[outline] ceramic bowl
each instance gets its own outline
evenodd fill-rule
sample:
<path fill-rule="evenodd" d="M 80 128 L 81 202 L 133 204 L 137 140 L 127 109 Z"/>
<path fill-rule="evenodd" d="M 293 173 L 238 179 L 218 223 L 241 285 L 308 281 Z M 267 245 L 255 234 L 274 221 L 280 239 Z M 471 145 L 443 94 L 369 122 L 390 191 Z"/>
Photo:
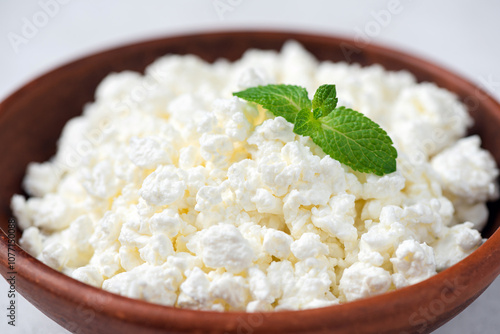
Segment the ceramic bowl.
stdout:
<path fill-rule="evenodd" d="M 5 278 L 15 275 L 16 290 L 44 313 L 62 326 L 75 333 L 203 333 L 327 333 L 419 333 L 430 332 L 455 316 L 477 298 L 500 273 L 500 232 L 495 232 L 500 224 L 500 217 L 497 213 L 498 203 L 490 204 L 491 216 L 483 235 L 489 239 L 471 255 L 459 263 L 421 283 L 381 295 L 340 305 L 310 310 L 263 313 L 228 312 L 224 313 L 180 309 L 157 305 L 116 295 L 81 283 L 50 268 L 29 255 L 13 242 L 22 233 L 9 228 L 9 219 L 13 216 L 8 205 L 13 194 L 22 192 L 21 185 L 27 164 L 31 161 L 45 161 L 55 153 L 57 139 L 66 121 L 81 113 L 83 104 L 92 101 L 96 85 L 110 72 L 125 70 L 141 71 L 156 58 L 166 54 L 195 54 L 210 62 L 220 57 L 237 60 L 247 48 L 279 49 L 286 40 L 295 39 L 301 43 L 320 60 L 356 62 L 365 65 L 379 63 L 389 70 L 409 70 L 420 81 L 430 81 L 455 93 L 467 106 L 476 123 L 470 133 L 480 133 L 485 148 L 491 151 L 500 164 L 500 105 L 479 88 L 448 70 L 410 55 L 372 44 L 360 45 L 353 40 L 335 37 L 285 32 L 267 32 L 243 31 L 198 34 L 164 38 L 125 46 L 86 57 L 58 68 L 28 83 L 10 96 L 0 104 L 0 175 L 3 175 L 0 196 L 0 271 Z M 9 254 L 16 257 L 12 268 L 9 263 Z"/>

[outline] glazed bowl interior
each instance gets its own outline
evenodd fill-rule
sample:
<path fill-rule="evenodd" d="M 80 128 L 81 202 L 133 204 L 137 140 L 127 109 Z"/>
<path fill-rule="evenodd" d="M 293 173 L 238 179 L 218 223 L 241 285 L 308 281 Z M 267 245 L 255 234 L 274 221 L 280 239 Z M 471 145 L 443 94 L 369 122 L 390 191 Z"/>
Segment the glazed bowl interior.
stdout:
<path fill-rule="evenodd" d="M 491 216 L 482 235 L 490 239 L 464 261 L 421 283 L 393 292 L 341 305 L 311 310 L 251 314 L 239 312 L 221 313 L 180 309 L 152 304 L 115 295 L 83 284 L 51 269 L 30 256 L 16 245 L 10 248 L 17 254 L 15 263 L 17 290 L 43 312 L 70 331 L 95 333 L 130 332 L 152 333 L 161 331 L 180 332 L 209 331 L 213 333 L 236 332 L 266 333 L 321 332 L 335 329 L 336 333 L 375 333 L 428 332 L 438 327 L 469 305 L 493 280 L 500 272 L 500 235 L 496 231 L 500 223 L 497 203 L 490 204 Z M 500 106 L 495 100 L 469 82 L 442 68 L 414 57 L 392 50 L 374 45 L 360 46 L 350 39 L 285 32 L 252 32 L 212 33 L 172 37 L 135 44 L 89 56 L 61 67 L 27 84 L 0 104 L 0 142 L 2 155 L 0 170 L 3 176 L 0 191 L 0 225 L 2 229 L 0 248 L 0 271 L 5 277 L 9 271 L 7 258 L 8 240 L 6 233 L 9 219 L 12 215 L 9 205 L 12 194 L 23 193 L 21 186 L 27 164 L 32 161 L 45 161 L 55 153 L 56 142 L 66 121 L 80 114 L 85 103 L 92 102 L 96 86 L 108 73 L 126 70 L 141 71 L 157 58 L 166 54 L 194 54 L 210 62 L 220 58 L 236 60 L 249 48 L 270 49 L 279 50 L 285 41 L 292 39 L 297 40 L 320 60 L 342 61 L 367 65 L 379 63 L 389 70 L 409 70 L 420 81 L 430 81 L 455 93 L 467 106 L 475 122 L 471 132 L 480 134 L 483 144 L 500 164 L 500 138 L 496 133 L 500 127 Z M 422 307 L 429 309 L 430 317 L 418 313 Z M 18 229 L 16 240 L 22 235 Z"/>

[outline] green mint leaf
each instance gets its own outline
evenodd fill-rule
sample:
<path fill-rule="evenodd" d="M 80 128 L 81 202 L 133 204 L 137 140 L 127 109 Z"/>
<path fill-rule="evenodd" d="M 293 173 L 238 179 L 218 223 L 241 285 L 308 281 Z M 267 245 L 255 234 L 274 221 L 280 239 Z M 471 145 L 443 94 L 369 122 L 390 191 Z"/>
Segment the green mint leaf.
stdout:
<path fill-rule="evenodd" d="M 312 107 L 315 113 L 315 118 L 320 118 L 318 117 L 326 116 L 332 111 L 336 108 L 338 100 L 336 96 L 336 89 L 335 85 L 326 84 L 319 87 L 315 93 L 314 97 L 312 101 Z"/>
<path fill-rule="evenodd" d="M 318 125 L 308 127 L 315 130 L 309 133 L 313 141 L 322 148 L 325 153 L 355 170 L 360 172 L 369 173 L 373 173 L 380 176 L 386 174 L 396 171 L 396 164 L 397 152 L 390 137 L 387 134 L 380 126 L 361 113 L 344 107 L 339 107 L 326 116 L 314 121 L 320 123 L 321 131 L 316 130 Z"/>
<path fill-rule="evenodd" d="M 298 112 L 303 109 L 311 110 L 311 103 L 306 89 L 302 87 L 291 85 L 284 85 L 272 85 L 252 87 L 240 92 L 233 93 L 233 95 L 250 102 L 254 102 L 260 105 L 264 108 L 272 112 L 276 116 L 284 117 L 288 122 L 293 123 Z"/>
<path fill-rule="evenodd" d="M 321 108 L 317 108 L 313 110 L 313 116 L 316 120 L 317 119 L 321 117 L 325 115 L 323 115 L 323 110 Z"/>
<path fill-rule="evenodd" d="M 390 137 L 380 126 L 361 113 L 344 107 L 337 107 L 336 89 L 334 85 L 322 85 L 316 92 L 312 103 L 308 98 L 307 91 L 301 87 L 289 85 L 270 85 L 256 87 L 232 94 L 248 101 L 257 103 L 277 116 L 282 116 L 289 122 L 294 124 L 294 132 L 299 135 L 308 136 L 331 157 L 359 172 L 372 173 L 380 176 L 396 171 L 396 164 L 397 152 Z"/>
<path fill-rule="evenodd" d="M 307 109 L 303 109 L 297 114 L 295 119 L 293 132 L 300 135 L 306 136 L 310 136 L 314 142 L 314 137 L 320 138 L 322 130 L 321 126 L 321 122 L 317 120 L 315 116 L 311 111 Z"/>
<path fill-rule="evenodd" d="M 308 136 L 330 156 L 357 171 L 381 175 L 394 172 L 396 168 L 396 162 L 397 152 L 392 145 L 392 141 L 385 131 L 377 124 L 359 112 L 343 107 L 338 107 L 327 115 L 318 119 L 309 110 L 303 109 L 297 114 L 294 126 L 294 132 L 300 135 Z"/>

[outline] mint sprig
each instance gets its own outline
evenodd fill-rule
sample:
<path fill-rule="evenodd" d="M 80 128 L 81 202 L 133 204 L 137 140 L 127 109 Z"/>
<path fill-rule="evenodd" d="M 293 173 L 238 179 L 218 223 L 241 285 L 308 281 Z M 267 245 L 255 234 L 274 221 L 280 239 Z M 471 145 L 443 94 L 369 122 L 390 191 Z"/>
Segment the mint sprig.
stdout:
<path fill-rule="evenodd" d="M 359 172 L 372 173 L 380 176 L 396 171 L 396 164 L 397 152 L 390 137 L 380 126 L 361 113 L 345 107 L 337 107 L 336 85 L 323 85 L 318 88 L 312 101 L 308 98 L 308 94 L 305 88 L 292 85 L 269 85 L 249 88 L 232 94 L 247 101 L 257 103 L 277 116 L 281 116 L 294 125 L 293 131 L 297 134 L 309 137 L 331 157 Z"/>

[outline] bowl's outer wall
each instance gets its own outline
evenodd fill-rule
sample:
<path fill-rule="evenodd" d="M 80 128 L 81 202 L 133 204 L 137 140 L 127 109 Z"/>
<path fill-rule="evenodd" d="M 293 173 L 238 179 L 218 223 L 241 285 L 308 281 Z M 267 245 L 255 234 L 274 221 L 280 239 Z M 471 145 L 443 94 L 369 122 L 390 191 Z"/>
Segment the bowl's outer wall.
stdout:
<path fill-rule="evenodd" d="M 227 332 L 254 333 L 334 332 L 339 333 L 424 333 L 436 328 L 457 314 L 473 301 L 493 280 L 500 272 L 500 237 L 497 232 L 481 247 L 464 261 L 420 284 L 379 296 L 338 306 L 297 312 L 280 312 L 269 314 L 221 313 L 175 309 L 129 299 L 96 289 L 73 280 L 47 267 L 16 246 L 16 287 L 20 293 L 50 317 L 75 333 L 113 333 L 199 332 L 223 333 Z M 231 33 L 214 33 L 167 38 L 123 47 L 81 59 L 57 69 L 27 84 L 0 104 L 0 142 L 2 155 L 0 171 L 3 176 L 0 191 L 0 227 L 6 232 L 8 219 L 12 216 L 9 206 L 11 195 L 22 192 L 21 183 L 27 164 L 31 161 L 45 161 L 55 153 L 56 142 L 66 121 L 80 114 L 85 103 L 92 101 L 96 86 L 108 73 L 125 70 L 143 71 L 146 66 L 164 54 L 196 54 L 209 62 L 221 57 L 236 61 L 248 48 L 271 49 L 278 50 L 286 40 L 294 39 L 300 42 L 320 60 L 356 62 L 365 65 L 378 63 L 391 70 L 409 69 L 420 81 L 431 81 L 456 93 L 466 104 L 475 120 L 473 131 L 481 134 L 483 146 L 491 151 L 498 164 L 500 160 L 498 129 L 500 122 L 500 106 L 489 96 L 466 81 L 439 67 L 401 53 L 373 45 L 359 45 L 347 39 L 280 32 L 235 32 Z M 0 272 L 7 278 L 7 237 L 3 232 L 0 236 Z M 485 234 L 491 235 L 500 224 L 496 205 Z"/>

